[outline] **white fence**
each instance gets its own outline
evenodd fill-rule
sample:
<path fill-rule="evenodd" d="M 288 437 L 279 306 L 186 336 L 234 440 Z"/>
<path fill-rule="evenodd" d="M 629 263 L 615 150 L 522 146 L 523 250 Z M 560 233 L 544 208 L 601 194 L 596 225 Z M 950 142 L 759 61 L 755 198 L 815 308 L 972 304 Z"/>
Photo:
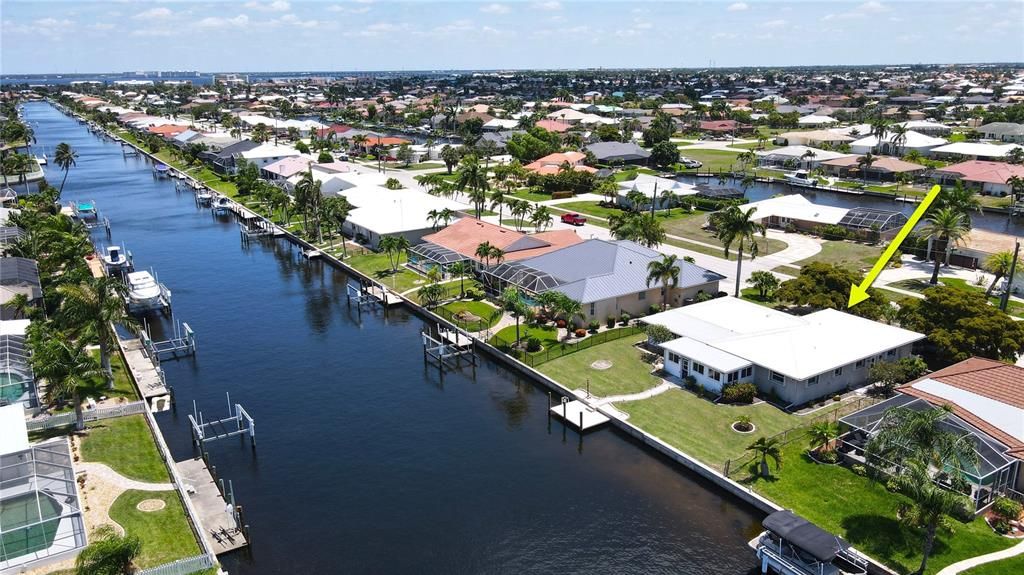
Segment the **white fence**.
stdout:
<path fill-rule="evenodd" d="M 190 575 L 197 572 L 211 569 L 217 566 L 218 564 L 214 556 L 210 554 L 206 554 L 177 560 L 169 563 L 148 569 L 138 571 L 136 575 Z"/>
<path fill-rule="evenodd" d="M 83 413 L 84 421 L 89 422 L 104 419 L 143 413 L 147 411 L 147 405 L 143 400 L 129 403 L 86 410 Z M 67 426 L 75 423 L 76 415 L 73 411 L 65 413 L 32 419 L 27 422 L 26 426 L 29 431 L 35 431 Z"/>

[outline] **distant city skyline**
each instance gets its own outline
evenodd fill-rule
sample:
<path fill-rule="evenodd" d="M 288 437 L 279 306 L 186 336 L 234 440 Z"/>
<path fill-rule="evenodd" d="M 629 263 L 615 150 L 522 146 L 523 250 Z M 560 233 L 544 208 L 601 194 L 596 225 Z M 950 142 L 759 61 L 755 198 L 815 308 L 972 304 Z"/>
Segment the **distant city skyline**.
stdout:
<path fill-rule="evenodd" d="M 929 64 L 1024 61 L 1024 1 L 985 2 L 955 1 L 839 1 L 573 2 L 569 1 L 441 2 L 230 0 L 201 2 L 124 0 L 70 2 L 1 0 L 0 72 L 4 74 L 102 73 L 141 70 L 190 70 L 209 72 L 498 69 L 671 68 Z"/>

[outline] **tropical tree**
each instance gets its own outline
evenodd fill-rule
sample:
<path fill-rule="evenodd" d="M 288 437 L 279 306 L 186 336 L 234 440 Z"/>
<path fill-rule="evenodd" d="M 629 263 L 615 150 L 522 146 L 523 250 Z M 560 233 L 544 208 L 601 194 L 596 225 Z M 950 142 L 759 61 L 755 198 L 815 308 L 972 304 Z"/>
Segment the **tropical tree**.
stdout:
<path fill-rule="evenodd" d="M 460 298 L 465 296 L 464 280 L 466 276 L 473 274 L 473 266 L 467 261 L 463 260 L 452 263 L 447 268 L 448 273 L 456 277 L 460 280 Z"/>
<path fill-rule="evenodd" d="M 970 214 L 973 212 L 983 213 L 983 208 L 978 196 L 975 192 L 963 186 L 962 181 L 958 181 L 951 187 L 947 187 L 942 189 L 929 209 L 930 212 L 936 212 L 942 209 L 947 208 L 960 213 L 964 216 L 965 222 L 969 230 L 972 224 Z"/>
<path fill-rule="evenodd" d="M 666 234 L 662 224 L 656 217 L 648 213 L 625 212 L 621 214 L 613 214 L 608 220 L 610 230 L 615 239 L 632 241 L 649 248 L 655 248 L 665 240 Z"/>
<path fill-rule="evenodd" d="M 444 295 L 444 287 L 437 283 L 431 283 L 421 287 L 417 291 L 417 295 L 422 302 L 429 308 L 432 308 L 436 306 Z"/>
<path fill-rule="evenodd" d="M 893 155 L 898 155 L 902 153 L 903 147 L 907 140 L 907 136 L 910 131 L 904 124 L 895 124 L 890 127 L 889 131 L 891 135 L 890 141 L 895 150 L 893 150 Z"/>
<path fill-rule="evenodd" d="M 965 214 L 950 208 L 942 208 L 931 215 L 922 231 L 922 237 L 945 244 L 946 255 L 945 260 L 947 265 L 953 246 L 959 244 L 968 235 L 970 228 Z M 935 286 L 938 282 L 939 269 L 943 259 L 932 253 L 934 260 L 934 265 L 930 283 Z"/>
<path fill-rule="evenodd" d="M 54 160 L 57 166 L 61 168 L 64 173 L 59 190 L 62 193 L 70 168 L 76 165 L 76 161 L 78 154 L 71 148 L 69 144 L 61 142 L 56 148 Z"/>
<path fill-rule="evenodd" d="M 909 460 L 919 461 L 936 469 L 936 473 L 948 475 L 956 479 L 960 478 L 965 469 L 970 470 L 978 460 L 969 436 L 955 433 L 948 430 L 943 423 L 952 412 L 952 408 L 947 405 L 932 409 L 916 410 L 905 407 L 894 407 L 886 411 L 876 428 L 876 432 L 866 447 L 866 453 L 870 461 L 883 462 L 888 466 L 896 465 Z"/>
<path fill-rule="evenodd" d="M 759 247 L 754 236 L 758 234 L 766 238 L 766 226 L 752 217 L 756 209 L 752 208 L 745 211 L 736 206 L 731 206 L 723 210 L 715 213 L 710 216 L 711 223 L 715 230 L 715 236 L 723 243 L 726 259 L 730 254 L 730 249 L 733 244 L 737 244 L 737 270 L 734 297 L 739 297 L 741 281 L 741 271 L 745 246 L 749 245 L 749 251 L 752 259 L 758 255 Z"/>
<path fill-rule="evenodd" d="M 490 263 L 490 259 L 496 248 L 488 241 L 478 244 L 474 254 L 477 258 L 484 262 L 484 265 L 489 267 Z"/>
<path fill-rule="evenodd" d="M 759 465 L 760 475 L 765 478 L 770 477 L 770 469 L 768 463 L 769 458 L 773 461 L 777 470 L 781 468 L 782 458 L 782 450 L 777 437 L 770 438 L 760 437 L 746 448 L 747 451 L 752 451 L 759 459 Z"/>
<path fill-rule="evenodd" d="M 762 270 L 758 270 L 753 272 L 746 282 L 758 291 L 759 297 L 763 300 L 768 300 L 772 298 L 782 283 L 777 276 L 769 271 Z"/>
<path fill-rule="evenodd" d="M 554 309 L 556 315 L 561 315 L 566 322 L 567 336 L 576 318 L 583 318 L 582 303 L 564 294 L 559 294 L 561 295 L 556 302 Z"/>
<path fill-rule="evenodd" d="M 510 212 L 516 222 L 517 230 L 522 230 L 526 217 L 530 215 L 532 208 L 531 204 L 525 200 L 513 198 L 506 203 L 510 207 Z"/>
<path fill-rule="evenodd" d="M 36 376 L 46 381 L 45 396 L 47 402 L 52 403 L 70 398 L 76 414 L 75 430 L 84 429 L 84 419 L 82 409 L 81 392 L 91 387 L 93 379 L 107 376 L 94 357 L 87 350 L 84 341 L 70 341 L 61 333 L 49 333 L 33 343 L 30 361 Z"/>
<path fill-rule="evenodd" d="M 871 135 L 875 137 L 877 141 L 875 148 L 876 153 L 881 151 L 881 145 L 890 129 L 888 121 L 880 116 L 870 121 Z"/>
<path fill-rule="evenodd" d="M 501 294 L 500 300 L 503 309 L 511 313 L 515 319 L 516 323 L 516 340 L 515 347 L 518 348 L 520 344 L 520 318 L 527 314 L 528 306 L 519 290 L 514 287 L 510 286 L 505 288 Z"/>
<path fill-rule="evenodd" d="M 650 287 L 652 283 L 662 285 L 662 309 L 667 308 L 670 291 L 678 286 L 680 275 L 680 270 L 677 259 L 677 255 L 663 255 L 660 260 L 653 260 L 649 262 L 647 267 L 648 273 L 646 280 L 647 287 Z"/>
<path fill-rule="evenodd" d="M 933 550 L 935 538 L 938 528 L 947 517 L 963 513 L 968 507 L 968 503 L 962 495 L 939 486 L 929 474 L 927 465 L 921 462 L 912 460 L 905 465 L 903 472 L 894 478 L 897 489 L 912 502 L 911 506 L 901 509 L 903 522 L 923 529 L 925 533 L 922 551 L 922 560 L 916 574 L 923 574 L 927 568 L 928 560 Z"/>
<path fill-rule="evenodd" d="M 411 245 L 408 239 L 403 236 L 389 235 L 381 237 L 378 243 L 378 248 L 386 253 L 393 273 L 398 272 L 398 266 L 401 261 L 401 254 L 406 251 Z"/>
<path fill-rule="evenodd" d="M 116 337 L 111 324 L 119 324 L 129 327 L 134 327 L 137 321 L 125 312 L 124 297 L 128 291 L 126 284 L 114 277 L 103 276 L 89 279 L 81 283 L 59 285 L 57 291 L 62 297 L 60 308 L 60 319 L 66 326 L 73 326 L 75 338 L 84 341 L 96 341 L 99 346 L 101 366 L 109 385 L 113 386 L 113 377 L 111 367 L 111 352 Z"/>
<path fill-rule="evenodd" d="M 834 449 L 834 441 L 839 438 L 840 434 L 839 426 L 835 422 L 829 421 L 822 421 L 812 425 L 807 432 L 811 449 L 817 449 L 821 452 L 826 452 Z"/>
<path fill-rule="evenodd" d="M 498 185 L 490 194 L 490 208 L 493 212 L 497 208 L 499 215 L 499 227 L 503 219 L 503 210 L 506 204 L 507 197 L 504 191 Z M 498 166 L 495 170 L 497 175 L 498 170 L 505 166 Z"/>
<path fill-rule="evenodd" d="M 322 243 L 322 232 L 319 218 L 320 212 L 320 207 L 323 197 L 321 189 L 321 181 L 313 177 L 311 167 L 303 176 L 295 186 L 295 199 L 297 204 L 301 210 L 303 215 L 303 228 L 305 233 L 309 236 L 309 216 L 313 215 L 316 233 L 318 237 L 318 241 Z"/>
<path fill-rule="evenodd" d="M 872 153 L 868 152 L 862 156 L 858 157 L 856 161 L 859 169 L 861 169 L 862 179 L 866 185 L 868 172 L 877 159 Z"/>
<path fill-rule="evenodd" d="M 486 169 L 481 165 L 475 156 L 467 156 L 462 161 L 456 173 L 455 186 L 461 193 L 469 189 L 468 197 L 474 206 L 476 218 L 480 219 L 482 211 L 487 200 L 487 193 L 489 186 Z"/>
<path fill-rule="evenodd" d="M 323 219 L 333 224 L 338 235 L 341 239 L 343 251 L 343 258 L 347 257 L 346 242 L 343 231 L 344 225 L 354 207 L 345 196 L 332 196 L 322 200 L 323 215 Z M 333 237 L 332 235 L 331 245 L 333 248 Z"/>
<path fill-rule="evenodd" d="M 441 148 L 440 156 L 446 167 L 448 174 L 451 174 L 453 167 L 459 163 L 459 153 L 457 149 L 447 144 Z"/>
<path fill-rule="evenodd" d="M 91 543 L 80 552 L 75 561 L 75 575 L 127 575 L 134 572 L 133 563 L 142 550 L 142 544 L 139 538 L 133 534 L 120 535 L 111 525 L 103 524 L 94 530 L 91 537 Z"/>
<path fill-rule="evenodd" d="M 989 255 L 984 262 L 983 266 L 986 271 L 994 275 L 993 281 L 990 284 L 985 293 L 987 297 L 993 292 L 999 281 L 1010 273 L 1010 269 L 1012 265 L 1013 253 L 1009 251 L 1003 251 Z"/>
<path fill-rule="evenodd" d="M 536 231 L 542 231 L 552 223 L 553 217 L 548 206 L 542 205 L 538 205 L 533 208 L 530 218 L 531 224 L 535 227 Z"/>
<path fill-rule="evenodd" d="M 268 127 L 262 123 L 258 123 L 253 129 L 249 139 L 256 143 L 263 143 L 269 141 L 270 132 Z"/>

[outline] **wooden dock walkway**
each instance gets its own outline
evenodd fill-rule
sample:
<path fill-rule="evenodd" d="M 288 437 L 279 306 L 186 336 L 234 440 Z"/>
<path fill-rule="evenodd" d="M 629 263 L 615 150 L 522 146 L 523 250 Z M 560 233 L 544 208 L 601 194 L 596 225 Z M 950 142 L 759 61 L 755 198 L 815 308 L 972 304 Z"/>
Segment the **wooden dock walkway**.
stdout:
<path fill-rule="evenodd" d="M 579 400 L 570 400 L 551 407 L 549 412 L 563 419 L 568 424 L 576 427 L 581 431 L 585 431 L 608 422 L 609 418 L 594 408 Z"/>
<path fill-rule="evenodd" d="M 195 518 L 209 547 L 218 555 L 238 549 L 248 545 L 246 538 L 241 530 L 237 528 L 235 517 L 229 503 L 224 499 L 210 471 L 201 457 L 179 462 L 175 464 L 185 486 L 193 507 L 196 511 Z"/>
<path fill-rule="evenodd" d="M 169 392 L 164 382 L 152 361 L 146 354 L 142 342 L 138 338 L 124 339 L 118 337 L 118 341 L 129 369 L 134 376 L 144 399 L 148 401 L 152 398 L 167 396 Z"/>

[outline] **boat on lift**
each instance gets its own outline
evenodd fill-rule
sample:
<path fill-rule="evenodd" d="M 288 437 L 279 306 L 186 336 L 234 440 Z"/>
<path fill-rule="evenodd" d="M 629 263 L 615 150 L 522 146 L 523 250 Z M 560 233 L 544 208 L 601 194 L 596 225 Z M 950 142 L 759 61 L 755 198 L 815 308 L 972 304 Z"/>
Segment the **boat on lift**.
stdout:
<path fill-rule="evenodd" d="M 219 196 L 213 203 L 213 211 L 216 213 L 228 213 L 232 211 L 231 200 L 225 196 Z"/>
<path fill-rule="evenodd" d="M 214 196 L 213 192 L 206 188 L 200 188 L 195 193 L 195 197 L 198 204 L 202 205 L 209 205 L 212 203 Z"/>
<path fill-rule="evenodd" d="M 168 165 L 161 163 L 157 163 L 154 167 L 154 175 L 158 178 L 164 179 L 170 177 L 170 168 Z"/>
<path fill-rule="evenodd" d="M 785 174 L 784 178 L 787 183 L 814 187 L 818 186 L 818 181 L 816 177 L 810 175 L 810 173 L 806 170 L 798 170 L 791 174 Z"/>
<path fill-rule="evenodd" d="M 97 220 L 99 216 L 95 201 L 91 200 L 80 200 L 78 201 L 72 202 L 71 208 L 75 217 L 81 220 Z"/>
<path fill-rule="evenodd" d="M 115 274 L 133 270 L 132 254 L 126 250 L 121 246 L 108 246 L 105 253 L 101 257 L 101 258 L 108 274 Z"/>
<path fill-rule="evenodd" d="M 128 287 L 128 291 L 125 297 L 129 313 L 142 313 L 153 311 L 170 310 L 171 291 L 157 281 L 153 274 L 147 271 L 137 271 L 126 274 L 126 279 Z"/>

